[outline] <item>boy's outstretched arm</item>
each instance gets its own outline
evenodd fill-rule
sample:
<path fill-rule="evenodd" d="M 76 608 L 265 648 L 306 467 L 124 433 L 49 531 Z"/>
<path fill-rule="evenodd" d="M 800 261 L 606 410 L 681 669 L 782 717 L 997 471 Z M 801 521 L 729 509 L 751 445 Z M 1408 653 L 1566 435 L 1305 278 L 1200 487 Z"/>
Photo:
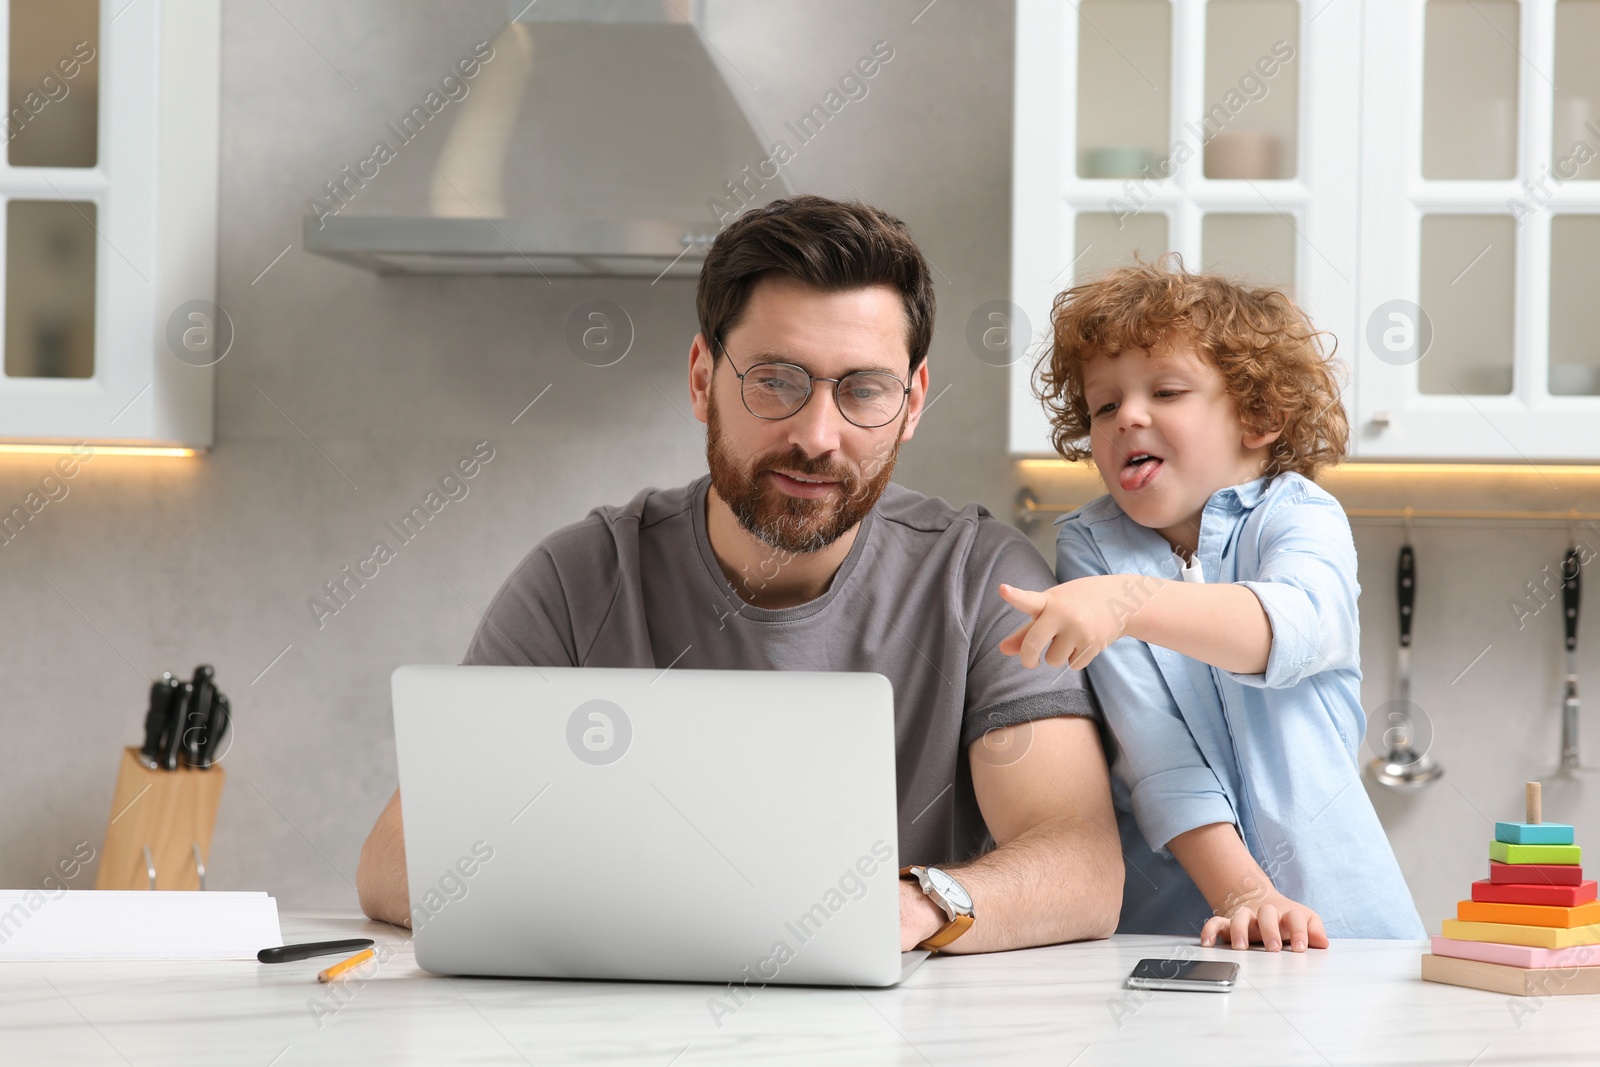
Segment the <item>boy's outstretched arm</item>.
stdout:
<path fill-rule="evenodd" d="M 1140 575 L 1088 575 L 1039 592 L 1000 585 L 1000 596 L 1032 618 L 1003 640 L 999 650 L 1008 655 L 1019 655 L 1025 667 L 1037 667 L 1041 659 L 1050 666 L 1082 669 L 1110 643 L 1126 635 L 1234 673 L 1263 674 L 1272 645 L 1272 627 L 1259 599 L 1247 586 L 1229 583 L 1199 584 Z"/>
<path fill-rule="evenodd" d="M 1253 858 L 1231 823 L 1214 823 L 1192 829 L 1175 837 L 1166 844 L 1216 912 L 1203 926 L 1200 935 L 1201 945 L 1213 945 L 1225 933 L 1234 949 L 1247 949 L 1251 942 L 1260 942 L 1269 951 L 1279 951 L 1287 940 L 1292 951 L 1329 947 L 1321 917 L 1312 909 L 1281 894 Z"/>

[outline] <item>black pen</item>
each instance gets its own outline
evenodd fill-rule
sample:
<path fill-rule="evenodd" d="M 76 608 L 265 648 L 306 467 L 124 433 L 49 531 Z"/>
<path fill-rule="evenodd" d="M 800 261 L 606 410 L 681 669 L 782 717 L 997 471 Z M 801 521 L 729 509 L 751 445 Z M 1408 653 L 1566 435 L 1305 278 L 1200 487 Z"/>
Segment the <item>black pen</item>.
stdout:
<path fill-rule="evenodd" d="M 375 942 L 371 939 L 357 938 L 353 939 L 291 945 L 263 949 L 258 952 L 258 960 L 262 963 L 280 963 L 301 960 L 317 956 L 352 952 L 373 946 Z"/>

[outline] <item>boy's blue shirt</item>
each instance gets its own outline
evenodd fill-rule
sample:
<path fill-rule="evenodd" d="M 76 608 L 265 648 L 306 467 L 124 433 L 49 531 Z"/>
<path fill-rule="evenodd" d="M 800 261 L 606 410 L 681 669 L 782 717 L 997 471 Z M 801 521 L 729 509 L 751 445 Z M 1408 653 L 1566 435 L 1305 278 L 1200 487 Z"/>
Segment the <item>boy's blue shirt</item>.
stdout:
<path fill-rule="evenodd" d="M 1196 555 L 1205 582 L 1243 584 L 1258 596 L 1271 624 L 1272 644 L 1264 674 L 1233 673 L 1126 636 L 1114 642 L 1088 665 L 1087 673 L 1110 732 L 1113 795 L 1128 870 L 1119 932 L 1195 935 L 1213 910 L 1165 846 L 1173 837 L 1202 825 L 1231 822 L 1279 892 L 1316 910 L 1330 937 L 1422 939 L 1426 932 L 1360 777 L 1359 750 L 1366 727 L 1360 696 L 1357 560 L 1348 521 L 1336 499 L 1299 474 L 1285 473 L 1217 491 L 1204 506 Z M 1181 564 L 1162 534 L 1132 521 L 1108 494 L 1058 519 L 1057 579 L 1061 582 L 1096 574 L 1129 574 L 1178 579 Z M 1123 610 L 1136 612 L 1141 592 L 1131 584 Z"/>

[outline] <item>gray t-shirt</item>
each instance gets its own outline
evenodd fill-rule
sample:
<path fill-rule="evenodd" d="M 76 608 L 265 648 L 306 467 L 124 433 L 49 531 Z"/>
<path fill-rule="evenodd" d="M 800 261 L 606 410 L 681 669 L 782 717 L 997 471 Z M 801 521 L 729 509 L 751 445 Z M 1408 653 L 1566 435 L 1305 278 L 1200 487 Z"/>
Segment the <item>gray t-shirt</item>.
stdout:
<path fill-rule="evenodd" d="M 1050 569 L 1027 539 L 974 503 L 961 509 L 891 484 L 862 523 L 853 546 L 823 595 L 801 606 L 779 609 L 753 607 L 738 595 L 715 559 L 706 530 L 707 475 L 685 487 L 644 490 L 624 507 L 598 507 L 585 519 L 551 534 L 519 564 L 493 600 L 463 660 L 464 664 L 877 672 L 890 680 L 894 693 L 900 855 L 905 863 L 954 863 L 982 852 L 990 841 L 973 793 L 967 746 L 990 729 L 1061 715 L 1099 715 L 1078 671 L 1026 670 L 996 647 L 1024 618 L 997 595 L 1000 583 L 1041 590 L 1055 583 Z M 783 559 L 779 557 L 743 579 L 756 588 Z M 1016 758 L 1019 753 L 995 753 L 996 763 Z"/>

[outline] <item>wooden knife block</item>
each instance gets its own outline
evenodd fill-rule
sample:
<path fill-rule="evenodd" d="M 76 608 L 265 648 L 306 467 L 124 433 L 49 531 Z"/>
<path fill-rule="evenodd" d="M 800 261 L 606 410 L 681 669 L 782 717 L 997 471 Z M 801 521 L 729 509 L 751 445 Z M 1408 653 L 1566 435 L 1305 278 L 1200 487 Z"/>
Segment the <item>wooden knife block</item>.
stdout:
<path fill-rule="evenodd" d="M 198 844 L 202 861 L 209 863 L 209 850 L 225 774 L 220 764 L 203 771 L 182 766 L 172 771 L 149 769 L 139 762 L 137 747 L 127 747 L 121 762 L 95 884 L 96 890 L 145 890 L 151 888 L 143 849 L 148 845 L 156 872 L 157 890 L 196 890 L 201 888 L 193 848 Z"/>

